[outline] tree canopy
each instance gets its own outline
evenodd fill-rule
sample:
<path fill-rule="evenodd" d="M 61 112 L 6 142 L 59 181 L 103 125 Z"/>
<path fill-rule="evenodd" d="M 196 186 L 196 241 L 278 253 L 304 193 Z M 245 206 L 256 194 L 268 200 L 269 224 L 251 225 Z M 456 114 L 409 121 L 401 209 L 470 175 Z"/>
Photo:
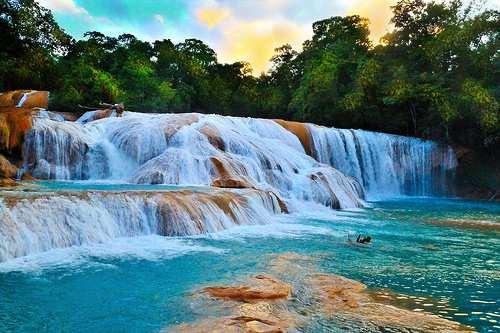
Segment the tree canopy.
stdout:
<path fill-rule="evenodd" d="M 259 77 L 252 76 L 250 65 L 244 62 L 224 64 L 218 62 L 216 52 L 201 40 L 189 39 L 177 44 L 168 39 L 148 43 L 128 34 L 112 37 L 94 31 L 86 33 L 82 40 L 75 40 L 60 28 L 50 12 L 32 0 L 0 0 L 0 90 L 27 88 L 52 90 L 51 107 L 63 111 L 74 111 L 77 104 L 95 104 L 99 102 L 124 102 L 130 110 L 144 112 L 201 112 L 227 115 L 290 119 L 330 126 L 359 128 L 436 139 L 461 145 L 497 149 L 500 141 L 499 109 L 500 87 L 500 12 L 493 10 L 477 10 L 474 5 L 465 6 L 458 0 L 444 1 L 401 0 L 393 7 L 392 30 L 375 46 L 370 41 L 369 21 L 357 15 L 332 17 L 313 23 L 313 36 L 304 42 L 301 50 L 294 50 L 289 44 L 276 48 L 270 70 Z"/>

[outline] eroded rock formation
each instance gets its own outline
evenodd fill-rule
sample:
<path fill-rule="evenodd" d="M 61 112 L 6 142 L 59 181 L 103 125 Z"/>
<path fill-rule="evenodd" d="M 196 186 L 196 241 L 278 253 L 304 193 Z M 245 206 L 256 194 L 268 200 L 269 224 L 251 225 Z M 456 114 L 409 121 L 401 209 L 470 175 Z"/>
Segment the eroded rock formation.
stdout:
<path fill-rule="evenodd" d="M 29 109 L 13 107 L 0 107 L 0 151 L 15 153 L 19 154 L 21 151 L 25 136 L 32 127 L 32 121 L 33 111 Z"/>
<path fill-rule="evenodd" d="M 109 117 L 95 121 L 90 121 L 95 116 L 94 112 L 82 116 L 76 123 L 55 121 L 45 118 L 37 118 L 33 128 L 28 135 L 25 156 L 25 169 L 30 171 L 35 177 L 53 179 L 118 179 L 141 184 L 187 184 L 239 189 L 248 188 L 272 191 L 284 200 L 305 200 L 314 201 L 335 208 L 347 208 L 364 206 L 361 188 L 354 179 L 347 177 L 329 166 L 320 164 L 306 154 L 297 137 L 276 123 L 270 120 L 195 114 L 141 114 L 126 112 L 121 118 Z M 321 173 L 321 181 L 314 180 L 309 175 Z"/>
<path fill-rule="evenodd" d="M 48 109 L 49 95 L 48 91 L 24 90 L 14 90 L 16 91 L 11 91 L 0 93 L 0 107 L 15 107 L 28 109 L 35 108 L 39 108 Z"/>
<path fill-rule="evenodd" d="M 286 299 L 289 297 L 291 290 L 291 285 L 287 283 L 278 280 L 270 276 L 262 275 L 258 275 L 251 278 L 248 285 L 240 286 L 217 286 L 204 288 L 204 291 L 213 297 L 232 300 L 249 302 L 261 300 L 267 300 Z"/>
<path fill-rule="evenodd" d="M 25 137 L 32 127 L 33 121 L 33 116 L 37 114 L 40 110 L 48 107 L 48 91 L 17 90 L 8 92 L 0 93 L 0 154 L 4 154 L 0 158 L 0 185 L 5 186 L 9 186 L 17 184 L 14 180 L 17 174 L 17 164 L 20 164 L 22 160 L 22 150 Z"/>
<path fill-rule="evenodd" d="M 18 168 L 10 163 L 8 159 L 7 159 L 2 155 L 0 155 L 0 179 L 10 178 L 11 179 L 15 178 L 17 174 Z"/>
<path fill-rule="evenodd" d="M 274 121 L 295 135 L 300 141 L 305 151 L 308 155 L 313 156 L 311 141 L 311 135 L 309 129 L 305 123 L 296 122 L 279 119 L 275 119 Z"/>

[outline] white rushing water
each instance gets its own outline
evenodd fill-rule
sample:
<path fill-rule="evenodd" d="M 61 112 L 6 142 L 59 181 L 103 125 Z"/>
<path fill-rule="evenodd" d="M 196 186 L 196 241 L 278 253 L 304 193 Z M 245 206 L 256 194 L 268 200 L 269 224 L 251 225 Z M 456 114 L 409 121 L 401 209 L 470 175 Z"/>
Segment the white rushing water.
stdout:
<path fill-rule="evenodd" d="M 262 224 L 272 219 L 273 215 L 281 213 L 281 208 L 276 196 L 270 192 L 251 190 L 217 190 L 209 193 L 185 191 L 167 192 L 96 192 L 40 194 L 26 196 L 6 197 L 0 200 L 0 261 L 59 248 L 106 242 L 121 237 L 133 237 L 147 235 L 182 236 L 210 233 L 220 231 L 236 225 L 249 225 Z"/>
<path fill-rule="evenodd" d="M 0 198 L 0 261 L 57 249 L 92 244 L 102 244 L 118 238 L 161 235 L 180 236 L 203 234 L 224 230 L 236 225 L 251 225 L 268 223 L 285 210 L 305 212 L 331 208 L 350 209 L 364 206 L 363 198 L 366 190 L 369 199 L 405 194 L 426 195 L 439 193 L 446 172 L 455 166 L 455 158 L 452 150 L 429 141 L 357 130 L 343 130 L 306 125 L 310 135 L 312 156 L 308 155 L 297 136 L 272 120 L 193 114 L 142 114 L 126 112 L 122 117 L 110 116 L 100 119 L 102 112 L 89 112 L 76 122 L 64 121 L 55 114 L 43 112 L 33 119 L 33 127 L 25 139 L 23 169 L 37 178 L 63 180 L 87 180 L 94 183 L 123 184 L 157 184 L 194 185 L 197 190 L 157 191 L 126 191 L 116 188 L 94 191 L 90 190 L 75 192 L 70 189 L 56 191 L 12 192 Z M 241 189 L 210 189 L 205 186 L 245 188 Z"/>
<path fill-rule="evenodd" d="M 132 183 L 151 184 L 211 185 L 218 179 L 229 179 L 247 187 L 274 191 L 285 199 L 313 201 L 336 208 L 349 208 L 362 206 L 362 190 L 357 181 L 326 165 L 318 162 L 306 154 L 298 138 L 273 121 L 269 120 L 194 114 L 147 114 L 125 113 L 123 117 L 112 117 L 88 122 L 89 116 L 83 115 L 84 122 L 60 122 L 49 119 L 35 119 L 34 126 L 26 138 L 24 153 L 25 169 L 31 172 L 35 177 L 45 179 L 117 179 Z"/>
<path fill-rule="evenodd" d="M 369 199 L 376 199 L 401 195 L 409 195 L 428 196 L 446 194 L 449 189 L 447 181 L 450 171 L 456 167 L 457 163 L 454 152 L 450 147 L 438 144 L 432 141 L 425 141 L 421 139 L 359 130 L 328 128 L 309 124 L 314 157 L 320 162 L 331 165 L 344 173 L 353 177 L 360 181 L 364 188 Z"/>

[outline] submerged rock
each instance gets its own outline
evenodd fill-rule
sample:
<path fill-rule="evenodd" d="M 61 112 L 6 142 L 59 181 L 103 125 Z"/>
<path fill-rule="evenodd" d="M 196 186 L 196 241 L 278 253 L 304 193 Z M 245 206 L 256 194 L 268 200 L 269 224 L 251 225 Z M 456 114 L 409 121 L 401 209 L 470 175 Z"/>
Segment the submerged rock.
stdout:
<path fill-rule="evenodd" d="M 321 311 L 331 317 L 335 317 L 344 316 L 343 320 L 352 321 L 369 329 L 376 330 L 380 327 L 387 329 L 391 329 L 407 331 L 430 332 L 473 332 L 474 330 L 458 323 L 426 312 L 417 312 L 383 303 L 368 293 L 366 285 L 354 280 L 349 279 L 341 276 L 328 274 L 318 274 L 309 278 L 308 282 L 313 293 L 317 295 L 317 299 L 321 305 Z"/>
<path fill-rule="evenodd" d="M 300 316 L 288 310 L 283 304 L 291 295 L 291 285 L 271 276 L 258 275 L 246 280 L 246 284 L 238 286 L 210 287 L 204 288 L 202 292 L 222 301 L 224 309 L 231 314 L 226 316 L 206 318 L 194 323 L 186 323 L 169 328 L 168 332 L 218 332 L 225 333 L 229 332 L 242 333 L 284 333 L 297 326 L 300 321 Z"/>
<path fill-rule="evenodd" d="M 298 327 L 307 326 L 321 319 L 339 324 L 344 330 L 362 331 L 433 332 L 474 332 L 471 328 L 426 312 L 412 311 L 406 308 L 389 304 L 385 300 L 388 291 L 381 293 L 373 293 L 362 283 L 339 275 L 319 273 L 314 266 L 315 258 L 294 253 L 285 253 L 271 257 L 269 271 L 281 278 L 272 275 L 258 276 L 246 280 L 246 283 L 237 286 L 211 287 L 203 289 L 207 294 L 219 300 L 220 308 L 213 309 L 214 304 L 202 299 L 202 303 L 197 305 L 215 313 L 229 311 L 230 315 L 206 318 L 190 324 L 182 324 L 169 329 L 170 332 L 295 332 Z M 289 297 L 293 291 L 293 298 Z"/>
<path fill-rule="evenodd" d="M 259 318 L 254 316 L 237 316 L 229 317 L 208 319 L 192 324 L 182 324 L 172 329 L 169 329 L 168 332 L 187 333 L 205 333 L 209 332 L 214 333 L 282 333 L 287 332 L 290 325 L 278 318 L 272 318 L 272 320 Z"/>
<path fill-rule="evenodd" d="M 489 231 L 495 231 L 500 232 L 500 220 L 495 221 L 491 220 L 484 220 L 462 219 L 442 219 L 438 220 L 431 220 L 426 222 L 438 226 L 444 226 L 460 228 L 467 229 L 471 229 Z"/>

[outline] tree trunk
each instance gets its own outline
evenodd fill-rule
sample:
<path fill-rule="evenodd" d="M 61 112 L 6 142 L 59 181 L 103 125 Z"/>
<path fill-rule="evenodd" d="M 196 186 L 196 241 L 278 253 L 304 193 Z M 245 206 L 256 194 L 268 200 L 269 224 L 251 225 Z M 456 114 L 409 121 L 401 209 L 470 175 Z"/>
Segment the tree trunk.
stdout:
<path fill-rule="evenodd" d="M 417 121 L 416 108 L 414 103 L 413 102 L 409 102 L 408 104 L 408 108 L 412 123 L 413 129 L 413 133 L 416 137 L 417 133 Z"/>

